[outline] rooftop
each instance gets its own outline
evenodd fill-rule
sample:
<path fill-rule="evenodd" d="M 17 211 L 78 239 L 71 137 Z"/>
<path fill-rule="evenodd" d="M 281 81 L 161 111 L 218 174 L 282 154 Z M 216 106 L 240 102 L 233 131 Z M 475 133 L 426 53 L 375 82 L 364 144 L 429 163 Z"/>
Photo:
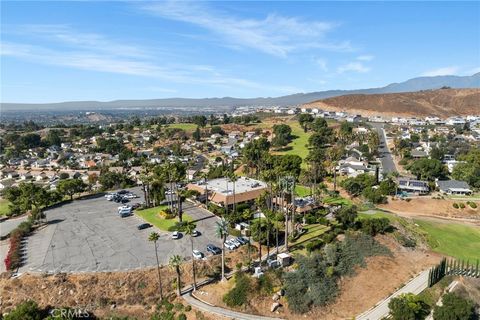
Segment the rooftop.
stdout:
<path fill-rule="evenodd" d="M 263 189 L 267 187 L 266 183 L 261 181 L 245 177 L 239 177 L 235 184 L 235 193 L 238 194 L 250 191 L 256 190 Z M 221 194 L 226 195 L 233 195 L 233 183 L 230 179 L 226 178 L 219 178 L 207 181 L 207 187 L 209 191 L 214 191 Z M 200 181 L 194 184 L 201 186 L 205 186 L 205 181 Z"/>

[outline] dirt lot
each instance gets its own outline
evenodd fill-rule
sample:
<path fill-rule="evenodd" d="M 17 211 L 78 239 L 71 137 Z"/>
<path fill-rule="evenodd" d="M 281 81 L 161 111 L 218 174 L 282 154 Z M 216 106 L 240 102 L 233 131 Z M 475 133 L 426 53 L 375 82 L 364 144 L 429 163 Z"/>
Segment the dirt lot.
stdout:
<path fill-rule="evenodd" d="M 418 198 L 413 198 L 409 201 L 396 199 L 397 200 L 389 199 L 388 204 L 377 206 L 380 208 L 405 216 L 431 216 L 461 219 L 471 219 L 480 220 L 480 208 L 473 209 L 466 204 L 467 201 L 446 199 L 434 199 L 427 197 L 416 197 Z M 465 203 L 465 208 L 463 209 L 455 209 L 452 204 L 461 202 Z M 475 201 L 480 206 L 480 202 Z"/>
<path fill-rule="evenodd" d="M 123 272 L 105 272 L 49 275 L 41 274 L 25 274 L 18 278 L 12 280 L 7 273 L 0 274 L 0 314 L 6 312 L 14 306 L 23 301 L 29 299 L 35 300 L 42 307 L 50 306 L 63 307 L 84 307 L 98 316 L 127 315 L 142 319 L 150 316 L 155 310 L 155 306 L 158 301 L 158 276 L 155 268 Z M 197 261 L 197 282 L 219 271 L 222 259 L 218 255 L 207 260 Z M 234 251 L 227 252 L 226 257 L 227 270 L 233 270 L 237 264 L 244 261 L 248 255 L 246 245 Z M 163 267 L 161 271 L 164 293 L 171 294 L 175 292 L 174 282 L 176 278 L 175 272 L 170 267 Z M 181 274 L 182 287 L 192 283 L 191 261 L 187 261 L 182 267 Z M 252 258 L 256 256 L 256 248 L 252 247 Z M 196 314 L 192 311 L 190 319 L 197 319 Z M 113 311 L 111 305 L 115 305 Z"/>
<path fill-rule="evenodd" d="M 378 257 L 368 258 L 366 269 L 358 268 L 356 276 L 344 278 L 341 282 L 341 292 L 335 303 L 327 307 L 315 309 L 304 315 L 291 314 L 288 309 L 283 307 L 279 309 L 278 314 L 269 312 L 272 302 L 272 298 L 255 296 L 247 307 L 237 310 L 269 316 L 273 316 L 291 319 L 319 318 L 324 319 L 342 319 L 351 318 L 375 305 L 378 301 L 392 293 L 419 272 L 440 261 L 441 256 L 435 253 L 418 250 L 414 251 L 402 247 L 388 236 L 381 236 L 377 239 L 394 253 L 394 257 Z M 223 295 L 229 290 L 232 284 L 228 282 L 215 284 L 204 287 L 198 293 L 198 298 L 219 306 L 226 307 L 222 300 Z M 282 304 L 287 304 L 283 297 Z"/>

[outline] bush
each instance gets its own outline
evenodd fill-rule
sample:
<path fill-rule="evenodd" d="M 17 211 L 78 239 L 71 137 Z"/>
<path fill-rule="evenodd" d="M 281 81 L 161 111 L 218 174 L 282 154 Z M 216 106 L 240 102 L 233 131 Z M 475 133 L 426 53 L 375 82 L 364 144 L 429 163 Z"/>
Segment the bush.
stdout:
<path fill-rule="evenodd" d="M 310 242 L 305 246 L 307 251 L 310 252 L 312 252 L 320 249 L 323 247 L 324 243 L 321 239 L 316 239 Z"/>
<path fill-rule="evenodd" d="M 462 209 L 466 208 L 465 207 L 465 204 L 463 203 L 459 203 L 459 207 Z"/>
<path fill-rule="evenodd" d="M 417 296 L 411 293 L 407 293 L 391 299 L 388 305 L 390 309 L 390 314 L 394 320 L 411 320 L 424 319 L 429 313 L 430 307 L 422 300 Z"/>
<path fill-rule="evenodd" d="M 228 293 L 224 295 L 223 300 L 228 307 L 240 306 L 244 305 L 247 301 L 247 297 L 250 286 L 250 280 L 248 276 L 242 272 L 238 272 L 240 273 L 235 274 L 235 285 Z"/>
<path fill-rule="evenodd" d="M 470 207 L 474 209 L 478 208 L 477 207 L 477 204 L 474 202 L 471 201 L 467 202 Z"/>
<path fill-rule="evenodd" d="M 5 320 L 40 320 L 44 318 L 45 314 L 44 310 L 42 310 L 38 307 L 37 303 L 31 300 L 26 301 L 21 303 L 14 308 L 9 314 L 4 317 Z"/>
<path fill-rule="evenodd" d="M 453 207 L 456 209 L 460 208 L 459 207 L 458 203 L 453 203 Z"/>
<path fill-rule="evenodd" d="M 189 305 L 188 304 L 185 308 L 186 313 L 187 312 L 190 312 L 192 309 L 193 308 Z"/>
<path fill-rule="evenodd" d="M 390 227 L 390 223 L 388 219 L 386 218 L 372 218 L 370 219 L 365 219 L 361 221 L 361 231 L 372 236 L 374 236 L 379 233 L 385 233 L 388 229 Z"/>
<path fill-rule="evenodd" d="M 475 313 L 474 304 L 469 300 L 464 299 L 461 297 L 453 293 L 448 293 L 443 296 L 442 300 L 443 306 L 435 306 L 433 316 L 434 320 L 448 320 L 452 319 L 465 320 L 470 320 L 475 318 Z"/>
<path fill-rule="evenodd" d="M 187 316 L 183 313 L 182 313 L 178 315 L 177 319 L 180 320 L 187 320 Z"/>

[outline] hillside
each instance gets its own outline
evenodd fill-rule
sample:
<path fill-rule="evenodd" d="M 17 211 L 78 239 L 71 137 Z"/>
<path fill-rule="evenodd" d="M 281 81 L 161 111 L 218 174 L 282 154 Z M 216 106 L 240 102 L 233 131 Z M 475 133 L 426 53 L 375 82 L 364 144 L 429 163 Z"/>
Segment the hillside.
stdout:
<path fill-rule="evenodd" d="M 239 98 L 228 97 L 218 98 L 214 98 L 192 99 L 179 97 L 175 98 L 140 100 L 119 100 L 106 102 L 94 101 L 75 101 L 56 103 L 30 104 L 18 103 L 0 103 L 0 108 L 2 111 L 37 110 L 61 110 L 65 111 L 80 110 L 107 110 L 127 108 L 141 109 L 184 108 L 194 108 L 204 112 L 219 112 L 224 110 L 228 112 L 229 107 L 240 106 L 286 106 L 303 104 L 312 101 L 350 94 L 376 94 L 406 92 L 410 92 L 424 90 L 436 89 L 446 86 L 453 88 L 480 88 L 480 72 L 470 76 L 447 76 L 419 77 L 411 79 L 398 83 L 392 83 L 384 87 L 352 90 L 332 90 L 303 93 L 299 93 L 277 97 Z"/>
<path fill-rule="evenodd" d="M 328 111 L 346 111 L 352 113 L 357 113 L 366 116 L 380 114 L 386 116 L 429 116 L 434 115 L 442 117 L 446 117 L 458 115 L 463 115 L 480 114 L 480 89 L 439 89 L 437 90 L 432 90 L 412 92 L 381 94 L 356 94 L 346 95 L 314 101 L 305 105 L 306 108 L 318 108 Z"/>

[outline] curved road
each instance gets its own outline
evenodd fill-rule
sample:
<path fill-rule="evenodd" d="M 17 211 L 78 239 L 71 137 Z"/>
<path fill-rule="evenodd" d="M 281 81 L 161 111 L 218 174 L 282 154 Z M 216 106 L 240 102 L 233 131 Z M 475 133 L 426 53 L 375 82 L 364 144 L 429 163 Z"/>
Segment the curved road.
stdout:
<path fill-rule="evenodd" d="M 411 280 L 404 286 L 387 298 L 378 303 L 375 307 L 355 317 L 355 319 L 360 320 L 378 320 L 382 319 L 388 315 L 390 310 L 389 309 L 388 304 L 392 298 L 396 297 L 404 293 L 411 293 L 418 294 L 428 287 L 428 278 L 429 270 L 425 270 Z"/>
<path fill-rule="evenodd" d="M 247 314 L 226 309 L 208 304 L 196 298 L 189 292 L 189 293 L 182 295 L 183 299 L 192 306 L 200 310 L 208 313 L 213 314 L 230 319 L 245 320 L 281 320 L 281 318 L 275 318 L 255 315 Z"/>

